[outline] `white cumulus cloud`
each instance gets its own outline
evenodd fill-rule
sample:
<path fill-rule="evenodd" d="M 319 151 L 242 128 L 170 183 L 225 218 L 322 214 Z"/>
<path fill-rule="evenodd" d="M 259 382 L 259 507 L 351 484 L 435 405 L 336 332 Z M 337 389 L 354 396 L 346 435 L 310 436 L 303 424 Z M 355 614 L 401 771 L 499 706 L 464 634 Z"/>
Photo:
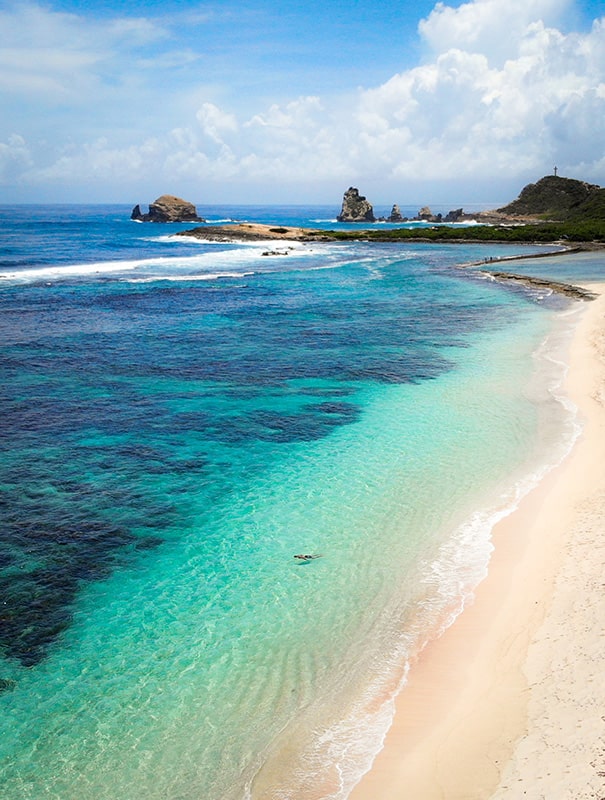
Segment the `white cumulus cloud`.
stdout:
<path fill-rule="evenodd" d="M 425 64 L 395 76 L 380 87 L 360 93 L 357 117 L 365 146 L 364 158 L 374 162 L 379 154 L 390 163 L 394 174 L 404 177 L 444 177 L 519 174 L 532 170 L 539 173 L 557 163 L 570 173 L 581 169 L 596 178 L 605 154 L 603 123 L 605 118 L 604 21 L 596 21 L 589 34 L 567 33 L 545 24 L 544 19 L 553 18 L 563 4 L 557 0 L 506 0 L 476 0 L 453 10 L 440 3 L 419 28 L 437 54 Z M 394 132 L 399 133 L 400 146 L 392 146 Z M 505 43 L 497 49 L 493 45 L 498 35 Z M 516 18 L 509 25 L 511 10 Z"/>
<path fill-rule="evenodd" d="M 491 61 L 501 60 L 505 57 L 514 57 L 518 43 L 532 23 L 540 21 L 547 25 L 556 23 L 562 12 L 570 5 L 569 0 L 509 0 L 505 3 L 501 0 L 473 0 L 454 9 L 439 1 L 429 17 L 419 23 L 419 32 L 432 51 L 437 54 L 446 52 L 451 49 L 461 49 L 471 52 L 480 52 L 489 56 Z"/>
<path fill-rule="evenodd" d="M 238 125 L 235 115 L 222 110 L 212 103 L 204 103 L 200 109 L 196 112 L 196 117 L 204 134 L 217 143 L 223 144 L 225 136 L 237 131 Z"/>
<path fill-rule="evenodd" d="M 151 173 L 166 186 L 172 177 L 200 186 L 219 185 L 224 181 L 273 189 L 302 181 L 348 185 L 353 181 L 398 184 L 408 181 L 536 179 L 557 165 L 561 173 L 600 183 L 605 180 L 605 17 L 595 20 L 590 31 L 569 31 L 564 24 L 573 0 L 471 0 L 455 8 L 439 2 L 418 28 L 425 55 L 418 65 L 395 74 L 377 86 L 356 89 L 341 97 L 304 96 L 254 105 L 254 99 L 246 98 L 246 110 L 221 102 L 219 90 L 210 94 L 200 82 L 195 105 L 174 105 L 180 115 L 165 116 L 167 93 L 154 95 L 158 111 L 148 135 L 129 135 L 125 125 L 116 140 L 110 126 L 88 141 L 73 136 L 56 151 L 55 158 L 39 163 L 33 143 L 15 139 L 0 147 L 0 161 L 5 175 L 40 184 L 93 180 L 135 184 Z M 119 41 L 132 38 L 130 48 L 167 38 L 166 29 L 142 18 L 95 24 L 72 15 L 54 14 L 37 6 L 24 5 L 18 24 L 31 23 L 27 36 L 14 29 L 6 47 L 0 46 L 0 81 L 42 92 L 91 94 L 91 88 L 111 82 L 111 54 Z M 131 88 L 140 101 L 142 77 L 135 79 L 117 75 L 123 104 Z M 174 63 L 193 62 L 201 54 L 184 51 Z M 17 25 L 16 17 L 0 16 L 0 21 Z M 153 101 L 151 82 L 145 83 L 146 97 Z M 171 50 L 157 55 L 171 60 Z"/>

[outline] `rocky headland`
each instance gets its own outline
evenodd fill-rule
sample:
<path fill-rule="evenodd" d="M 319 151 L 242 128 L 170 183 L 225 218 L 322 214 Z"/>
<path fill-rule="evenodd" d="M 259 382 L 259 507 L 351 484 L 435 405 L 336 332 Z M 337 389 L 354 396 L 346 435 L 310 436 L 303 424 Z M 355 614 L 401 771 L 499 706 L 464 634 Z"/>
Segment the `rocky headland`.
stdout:
<path fill-rule="evenodd" d="M 461 221 L 472 219 L 487 224 L 498 225 L 517 224 L 535 224 L 543 222 L 556 222 L 579 221 L 585 219 L 605 219 L 605 189 L 582 181 L 555 175 L 545 176 L 535 183 L 526 185 L 515 200 L 503 207 L 490 211 L 484 211 L 473 214 L 462 214 Z"/>
<path fill-rule="evenodd" d="M 530 216 L 557 221 L 587 216 L 594 217 L 600 206 L 601 216 L 605 208 L 605 190 L 598 186 L 574 179 L 553 175 L 544 177 L 537 182 L 524 187 L 518 198 L 497 211 L 508 216 L 525 217 Z"/>
<path fill-rule="evenodd" d="M 153 203 L 149 204 L 149 213 L 143 213 L 139 204 L 133 208 L 130 219 L 141 222 L 168 223 L 175 222 L 204 222 L 204 219 L 198 216 L 196 208 L 194 204 L 172 195 L 165 194 L 156 199 Z"/>

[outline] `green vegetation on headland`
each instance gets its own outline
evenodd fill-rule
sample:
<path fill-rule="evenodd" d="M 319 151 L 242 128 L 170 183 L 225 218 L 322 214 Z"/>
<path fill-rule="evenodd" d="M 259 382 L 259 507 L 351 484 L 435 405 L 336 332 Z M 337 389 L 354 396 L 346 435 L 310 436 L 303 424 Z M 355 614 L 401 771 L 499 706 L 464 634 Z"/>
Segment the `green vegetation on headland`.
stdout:
<path fill-rule="evenodd" d="M 416 241 L 453 242 L 553 243 L 585 247 L 592 243 L 596 246 L 605 245 L 605 220 L 585 220 L 581 222 L 516 224 L 499 225 L 487 224 L 464 226 L 437 225 L 429 227 L 400 228 L 388 229 L 381 226 L 351 230 L 317 229 L 286 227 L 277 228 L 264 224 L 241 223 L 216 226 L 203 226 L 188 230 L 177 232 L 176 236 L 187 236 L 207 240 L 230 242 L 240 240 L 248 241 L 271 240 L 311 242 L 316 241 Z"/>
<path fill-rule="evenodd" d="M 605 242 L 605 220 L 584 220 L 580 222 L 561 222 L 537 223 L 521 225 L 481 225 L 461 227 L 437 226 L 427 228 L 367 229 L 355 231 L 317 231 L 318 236 L 327 237 L 337 240 L 353 240 L 398 241 L 404 240 L 448 242 L 473 241 L 484 242 L 538 243 L 569 242 L 579 243 L 590 242 Z"/>
<path fill-rule="evenodd" d="M 605 189 L 585 182 L 553 175 L 544 177 L 534 184 L 527 185 L 521 192 L 518 198 L 498 211 L 509 216 L 533 216 L 545 220 L 566 222 L 588 220 L 598 220 L 605 221 Z"/>

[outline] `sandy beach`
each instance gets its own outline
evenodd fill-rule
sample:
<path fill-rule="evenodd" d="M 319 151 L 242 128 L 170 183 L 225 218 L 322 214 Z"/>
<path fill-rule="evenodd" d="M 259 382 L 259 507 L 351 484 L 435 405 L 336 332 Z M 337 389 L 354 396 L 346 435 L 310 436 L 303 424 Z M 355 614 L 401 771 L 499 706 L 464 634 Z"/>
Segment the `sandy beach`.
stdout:
<path fill-rule="evenodd" d="M 547 800 L 601 800 L 605 795 L 605 713 L 602 676 L 605 659 L 605 599 L 603 570 L 605 543 L 605 284 L 589 286 L 601 296 L 587 304 L 570 346 L 567 391 L 578 408 L 583 431 L 570 455 L 540 483 L 494 531 L 495 550 L 486 580 L 477 588 L 474 601 L 440 639 L 428 646 L 411 670 L 408 683 L 397 699 L 395 721 L 372 768 L 350 795 L 351 800 Z"/>

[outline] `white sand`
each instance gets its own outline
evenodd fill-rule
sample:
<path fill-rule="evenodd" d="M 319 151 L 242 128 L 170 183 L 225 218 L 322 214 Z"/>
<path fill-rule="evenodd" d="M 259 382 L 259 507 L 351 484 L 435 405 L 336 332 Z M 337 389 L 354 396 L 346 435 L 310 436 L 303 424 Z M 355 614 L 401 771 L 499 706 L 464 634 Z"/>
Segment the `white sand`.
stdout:
<path fill-rule="evenodd" d="M 602 295 L 587 306 L 571 346 L 567 390 L 579 409 L 585 428 L 571 454 L 494 531 L 495 550 L 487 578 L 477 589 L 475 601 L 440 639 L 429 646 L 411 671 L 409 682 L 398 698 L 395 721 L 371 770 L 351 793 L 351 800 L 603 800 L 605 791 L 605 285 L 590 286 Z"/>

